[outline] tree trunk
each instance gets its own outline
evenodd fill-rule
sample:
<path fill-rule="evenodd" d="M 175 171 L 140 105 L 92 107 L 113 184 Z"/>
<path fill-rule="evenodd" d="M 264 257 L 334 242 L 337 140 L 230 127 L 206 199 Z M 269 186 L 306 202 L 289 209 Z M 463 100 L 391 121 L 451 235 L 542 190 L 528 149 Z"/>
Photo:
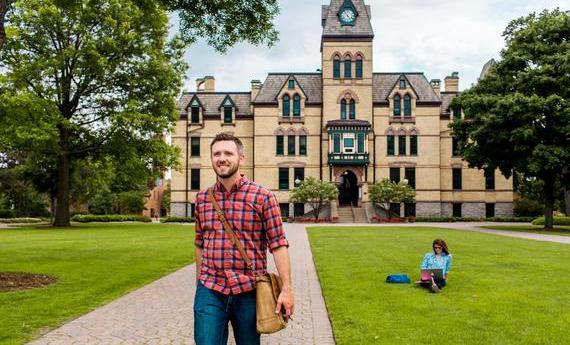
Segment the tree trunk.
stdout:
<path fill-rule="evenodd" d="M 544 229 L 553 229 L 553 219 L 554 197 L 554 191 L 555 175 L 552 173 L 547 173 L 544 182 L 544 195 L 545 217 L 545 224 Z"/>
<path fill-rule="evenodd" d="M 60 152 L 58 158 L 58 168 L 57 191 L 57 202 L 54 225 L 58 227 L 70 227 L 69 198 L 70 168 L 69 145 L 69 134 L 68 129 L 60 125 L 59 127 L 60 135 Z"/>
<path fill-rule="evenodd" d="M 566 216 L 570 217 L 570 189 L 565 189 L 565 212 Z"/>
<path fill-rule="evenodd" d="M 0 47 L 2 47 L 5 42 L 6 38 L 4 23 L 5 23 L 5 17 L 8 11 L 13 0 L 0 0 Z"/>

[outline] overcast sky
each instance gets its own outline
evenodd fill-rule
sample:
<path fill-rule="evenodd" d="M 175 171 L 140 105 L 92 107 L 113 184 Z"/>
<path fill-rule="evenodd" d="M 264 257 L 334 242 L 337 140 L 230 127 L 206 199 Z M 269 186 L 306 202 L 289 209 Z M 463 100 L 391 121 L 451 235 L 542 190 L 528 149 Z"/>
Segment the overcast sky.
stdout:
<path fill-rule="evenodd" d="M 368 0 L 364 3 L 371 5 L 372 17 L 371 23 L 375 34 L 373 63 L 375 72 L 424 72 L 428 79 L 442 79 L 454 71 L 459 72 L 461 91 L 477 80 L 483 64 L 492 58 L 498 59 L 504 44 L 502 33 L 510 20 L 535 12 L 558 7 L 564 10 L 570 10 L 570 0 L 398 0 Z M 233 47 L 225 55 L 217 53 L 202 40 L 188 48 L 186 59 L 190 66 L 185 84 L 185 91 L 195 91 L 195 79 L 212 74 L 216 80 L 216 91 L 249 91 L 252 78 L 264 81 L 269 72 L 313 72 L 320 68 L 321 4 L 328 4 L 329 0 L 290 0 L 279 2 L 281 11 L 275 21 L 276 28 L 280 33 L 280 41 L 271 48 L 241 43 Z M 176 17 L 171 20 L 176 28 Z"/>

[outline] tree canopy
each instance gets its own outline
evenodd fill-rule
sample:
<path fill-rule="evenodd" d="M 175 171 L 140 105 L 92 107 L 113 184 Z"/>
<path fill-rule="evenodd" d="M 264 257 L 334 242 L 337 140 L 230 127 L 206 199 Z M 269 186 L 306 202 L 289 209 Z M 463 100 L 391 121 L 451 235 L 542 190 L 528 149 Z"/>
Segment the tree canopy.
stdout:
<path fill-rule="evenodd" d="M 555 180 L 561 180 L 563 172 L 570 161 L 570 15 L 557 9 L 552 11 L 546 10 L 539 14 L 532 14 L 512 21 L 504 32 L 506 46 L 501 53 L 501 58 L 477 84 L 454 99 L 450 107 L 463 107 L 465 119 L 457 120 L 450 125 L 458 142 L 461 155 L 472 167 L 498 169 L 508 178 L 515 170 L 527 177 L 535 177 L 544 182 L 545 227 L 552 227 L 553 193 Z"/>
<path fill-rule="evenodd" d="M 318 220 L 319 215 L 322 210 L 329 202 L 338 198 L 338 188 L 332 183 L 319 180 L 313 177 L 308 177 L 297 187 L 291 191 L 290 198 L 293 202 L 305 203 L 309 203 L 314 213 L 315 220 Z"/>
<path fill-rule="evenodd" d="M 394 182 L 389 179 L 385 178 L 369 187 L 369 195 L 371 200 L 375 203 L 383 204 L 387 205 L 391 203 L 411 203 L 415 202 L 415 191 L 408 183 L 406 179 L 398 182 Z"/>

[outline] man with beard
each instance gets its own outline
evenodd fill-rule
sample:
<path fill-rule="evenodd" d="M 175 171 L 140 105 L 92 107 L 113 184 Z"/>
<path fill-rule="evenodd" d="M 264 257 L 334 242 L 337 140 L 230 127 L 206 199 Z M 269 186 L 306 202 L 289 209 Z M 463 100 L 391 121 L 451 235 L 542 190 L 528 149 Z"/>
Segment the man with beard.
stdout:
<path fill-rule="evenodd" d="M 212 167 L 217 176 L 217 181 L 213 187 L 213 194 L 253 264 L 253 270 L 247 267 L 239 252 L 229 240 L 221 222 L 217 217 L 207 190 L 202 190 L 197 194 L 195 214 L 196 220 L 196 279 L 197 287 L 194 305 L 194 326 L 196 345 L 227 344 L 228 334 L 228 322 L 231 322 L 237 345 L 245 345 L 260 344 L 260 335 L 256 332 L 255 274 L 264 274 L 267 269 L 267 248 L 273 255 L 277 269 L 283 281 L 283 288 L 278 300 L 276 313 L 285 308 L 287 318 L 292 315 L 294 308 L 287 240 L 283 231 L 279 205 L 272 192 L 240 174 L 240 166 L 245 163 L 244 147 L 240 139 L 228 133 L 219 133 L 210 144 Z"/>

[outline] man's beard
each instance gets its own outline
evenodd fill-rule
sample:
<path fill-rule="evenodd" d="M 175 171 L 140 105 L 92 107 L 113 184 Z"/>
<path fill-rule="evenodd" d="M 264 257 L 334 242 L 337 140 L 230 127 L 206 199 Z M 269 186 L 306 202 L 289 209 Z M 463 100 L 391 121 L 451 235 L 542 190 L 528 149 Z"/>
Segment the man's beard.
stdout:
<path fill-rule="evenodd" d="M 230 164 L 228 167 L 229 167 L 229 170 L 225 173 L 221 173 L 217 170 L 223 167 L 217 166 L 214 170 L 217 176 L 221 178 L 227 178 L 233 176 L 238 170 L 240 166 L 238 162 L 237 164 L 233 165 Z"/>

